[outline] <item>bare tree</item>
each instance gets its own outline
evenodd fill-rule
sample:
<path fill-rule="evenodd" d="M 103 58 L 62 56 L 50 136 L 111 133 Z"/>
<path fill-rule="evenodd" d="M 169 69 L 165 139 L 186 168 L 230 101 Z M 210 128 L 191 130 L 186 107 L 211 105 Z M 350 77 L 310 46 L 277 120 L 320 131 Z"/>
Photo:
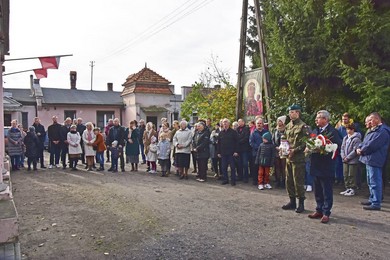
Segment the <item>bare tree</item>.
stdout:
<path fill-rule="evenodd" d="M 230 81 L 230 77 L 229 70 L 224 68 L 219 67 L 221 66 L 222 61 L 219 60 L 218 56 L 211 54 L 211 55 L 210 59 L 206 62 L 207 68 L 205 71 L 200 74 L 200 83 L 202 83 L 204 87 L 211 87 L 215 85 L 221 85 L 225 86 L 228 85 L 232 85 Z"/>

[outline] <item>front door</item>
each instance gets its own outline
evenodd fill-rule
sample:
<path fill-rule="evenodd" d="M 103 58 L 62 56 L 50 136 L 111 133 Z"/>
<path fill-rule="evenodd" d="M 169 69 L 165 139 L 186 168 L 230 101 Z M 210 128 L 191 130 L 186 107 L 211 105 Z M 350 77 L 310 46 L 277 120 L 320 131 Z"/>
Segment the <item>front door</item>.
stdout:
<path fill-rule="evenodd" d="M 147 116 L 146 118 L 146 122 L 152 122 L 154 124 L 155 128 L 155 130 L 157 130 L 159 126 L 157 124 L 157 116 Z"/>

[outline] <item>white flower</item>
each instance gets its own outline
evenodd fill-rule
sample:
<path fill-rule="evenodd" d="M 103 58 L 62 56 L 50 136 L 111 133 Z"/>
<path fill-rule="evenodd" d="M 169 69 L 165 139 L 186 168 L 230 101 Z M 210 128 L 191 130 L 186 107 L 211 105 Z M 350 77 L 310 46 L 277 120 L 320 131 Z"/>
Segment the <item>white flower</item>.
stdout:
<path fill-rule="evenodd" d="M 319 139 L 315 139 L 314 141 L 314 145 L 319 148 L 320 147 L 322 146 L 322 141 Z"/>
<path fill-rule="evenodd" d="M 325 151 L 328 153 L 332 152 L 332 145 L 330 144 L 326 144 L 325 147 Z"/>
<path fill-rule="evenodd" d="M 326 144 L 325 149 L 325 151 L 329 153 L 332 152 L 336 151 L 337 149 L 337 144 L 333 144 L 334 143 L 330 144 Z"/>

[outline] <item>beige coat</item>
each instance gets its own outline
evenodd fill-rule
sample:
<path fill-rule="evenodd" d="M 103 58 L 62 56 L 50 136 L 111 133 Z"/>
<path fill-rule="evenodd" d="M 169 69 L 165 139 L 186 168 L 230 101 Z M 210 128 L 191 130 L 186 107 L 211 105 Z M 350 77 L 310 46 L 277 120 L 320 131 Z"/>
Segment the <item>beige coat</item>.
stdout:
<path fill-rule="evenodd" d="M 95 142 L 96 138 L 95 134 L 94 134 L 93 130 L 90 131 L 89 132 L 88 129 L 84 130 L 82 137 L 84 145 L 84 150 L 85 156 L 94 156 L 96 155 L 96 151 L 94 150 L 92 145 L 88 145 L 88 144 L 92 144 Z M 91 140 L 88 140 L 88 131 L 91 135 Z"/>

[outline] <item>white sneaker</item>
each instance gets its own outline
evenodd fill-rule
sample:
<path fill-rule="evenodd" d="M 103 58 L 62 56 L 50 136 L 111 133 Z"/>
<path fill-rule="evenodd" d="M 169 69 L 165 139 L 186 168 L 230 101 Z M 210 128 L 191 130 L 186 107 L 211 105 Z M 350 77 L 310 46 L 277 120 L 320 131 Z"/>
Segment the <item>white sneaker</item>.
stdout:
<path fill-rule="evenodd" d="M 340 195 L 344 195 L 350 191 L 350 189 L 348 189 L 342 192 L 340 192 Z"/>
<path fill-rule="evenodd" d="M 269 184 L 265 184 L 265 188 L 268 189 L 272 189 L 272 186 Z"/>
<path fill-rule="evenodd" d="M 49 167 L 47 168 L 52 169 L 53 167 L 53 165 L 49 165 Z"/>
<path fill-rule="evenodd" d="M 312 190 L 312 186 L 311 185 L 307 185 L 306 190 L 307 192 L 311 192 Z"/>
<path fill-rule="evenodd" d="M 57 168 L 61 167 L 57 164 L 54 166 Z"/>
<path fill-rule="evenodd" d="M 345 196 L 354 196 L 355 194 L 354 190 L 353 189 L 349 189 L 349 191 L 348 192 L 343 195 Z"/>
<path fill-rule="evenodd" d="M 258 185 L 258 189 L 260 190 L 264 190 L 264 186 L 262 185 Z"/>

